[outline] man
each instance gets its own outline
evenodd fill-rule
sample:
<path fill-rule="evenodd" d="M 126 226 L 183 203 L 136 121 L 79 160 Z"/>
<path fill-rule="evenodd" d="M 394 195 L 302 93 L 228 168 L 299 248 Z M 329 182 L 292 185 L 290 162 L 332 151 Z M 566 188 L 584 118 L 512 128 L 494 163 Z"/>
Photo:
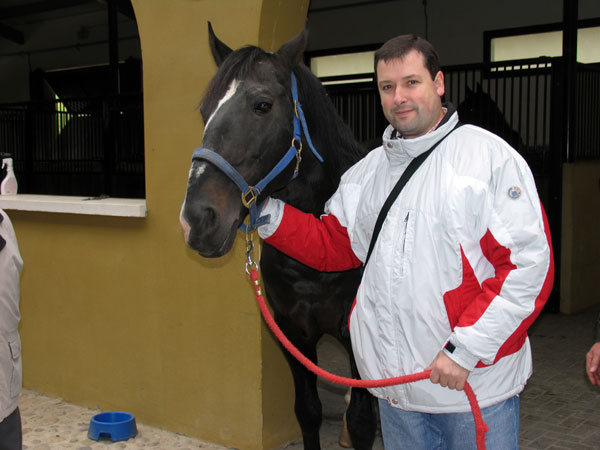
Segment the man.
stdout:
<path fill-rule="evenodd" d="M 596 337 L 595 342 L 592 346 L 588 352 L 586 356 L 586 371 L 591 384 L 595 385 L 600 386 L 600 318 L 600 313 L 597 318 L 596 325 Z"/>
<path fill-rule="evenodd" d="M 22 437 L 21 422 L 18 404 L 22 378 L 21 345 L 19 334 L 17 329 L 20 318 L 19 306 L 20 276 L 23 262 L 20 255 L 14 230 L 9 218 L 4 211 L 0 208 L 0 450 L 20 450 L 22 446 Z"/>
<path fill-rule="evenodd" d="M 462 390 L 467 379 L 474 389 L 489 429 L 486 444 L 488 449 L 518 449 L 519 396 L 533 370 L 527 329 L 539 314 L 552 288 L 553 266 L 549 231 L 531 173 L 525 161 L 505 141 L 478 127 L 467 125 L 455 129 L 459 119 L 453 105 L 441 105 L 445 87 L 437 55 L 430 43 L 411 34 L 389 40 L 375 54 L 376 79 L 384 114 L 390 123 L 383 136 L 383 145 L 371 152 L 343 175 L 338 189 L 326 204 L 325 213 L 319 220 L 271 198 L 262 212 L 271 216 L 270 223 L 259 228 L 260 237 L 296 259 L 319 270 L 342 270 L 361 265 L 365 260 L 379 211 L 399 177 L 413 159 L 441 141 L 410 179 L 388 212 L 365 270 L 349 322 L 353 350 L 361 376 L 366 379 L 380 379 L 431 370 L 430 379 L 408 384 L 370 390 L 379 400 L 383 438 L 386 449 L 475 449 L 475 428 L 468 401 Z"/>

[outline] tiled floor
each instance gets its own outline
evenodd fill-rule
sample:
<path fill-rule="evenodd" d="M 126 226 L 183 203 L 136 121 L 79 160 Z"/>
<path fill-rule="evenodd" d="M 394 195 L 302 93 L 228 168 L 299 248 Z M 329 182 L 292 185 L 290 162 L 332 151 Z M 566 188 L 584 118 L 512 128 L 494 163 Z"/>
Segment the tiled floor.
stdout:
<path fill-rule="evenodd" d="M 521 397 L 521 418 L 520 445 L 522 450 L 600 449 L 600 390 L 590 385 L 584 373 L 584 357 L 592 342 L 594 325 L 598 308 L 585 313 L 569 316 L 545 314 L 535 323 L 530 332 L 534 358 L 534 373 Z M 73 405 L 29 391 L 24 391 L 21 400 L 21 409 L 24 438 L 24 450 L 50 450 L 69 449 L 82 450 L 105 449 L 195 449 L 224 450 L 224 447 L 150 427 L 138 423 L 138 436 L 134 439 L 113 443 L 109 441 L 95 441 L 87 439 L 87 431 L 90 418 L 98 412 Z M 337 443 L 344 406 L 344 388 L 320 380 L 319 388 L 323 404 L 324 421 L 321 433 L 323 450 L 337 450 L 341 448 Z M 333 341 L 326 339 L 320 344 L 319 355 L 325 369 L 347 376 L 347 361 L 345 356 Z M 298 450 L 303 448 L 302 443 L 290 443 L 281 449 Z M 381 439 L 378 435 L 374 450 L 383 450 Z"/>
<path fill-rule="evenodd" d="M 21 395 L 20 406 L 23 434 L 23 450 L 60 450 L 64 449 L 83 450 L 119 450 L 124 449 L 189 450 L 193 449 L 222 450 L 227 448 L 140 424 L 137 424 L 138 434 L 135 438 L 125 441 L 113 442 L 102 437 L 98 442 L 87 438 L 87 433 L 91 417 L 101 411 L 92 410 L 66 403 L 56 398 L 51 398 L 25 389 Z"/>

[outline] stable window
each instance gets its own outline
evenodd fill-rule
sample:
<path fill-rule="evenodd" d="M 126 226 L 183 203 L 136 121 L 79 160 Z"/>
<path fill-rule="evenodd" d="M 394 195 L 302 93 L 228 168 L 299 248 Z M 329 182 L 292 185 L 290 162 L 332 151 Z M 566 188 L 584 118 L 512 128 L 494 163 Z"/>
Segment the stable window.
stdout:
<path fill-rule="evenodd" d="M 328 85 L 371 82 L 373 79 L 373 73 L 374 55 L 376 47 L 372 46 L 364 46 L 356 48 L 330 50 L 324 51 L 307 53 L 307 63 L 314 75 L 318 77 L 324 85 Z"/>
<path fill-rule="evenodd" d="M 551 57 L 562 57 L 562 24 L 551 24 L 541 26 L 491 31 L 484 33 L 484 56 L 486 62 L 493 62 L 535 58 L 544 56 Z M 600 63 L 600 19 L 590 19 L 592 20 L 579 21 L 577 37 L 577 61 L 584 64 L 595 63 Z"/>
<path fill-rule="evenodd" d="M 46 71 L 37 70 L 31 74 L 30 79 L 32 101 L 15 104 L 0 105 L 0 146 L 12 156 L 19 185 L 19 193 L 72 196 L 138 198 L 145 198 L 143 113 L 141 87 L 141 62 L 133 59 L 120 64 L 121 94 L 111 94 L 108 84 L 110 67 L 106 65 Z"/>
<path fill-rule="evenodd" d="M 324 84 L 340 84 L 358 82 L 367 82 L 372 80 L 374 57 L 374 51 L 362 52 L 330 55 L 326 56 L 319 56 L 310 58 L 310 67 L 313 74 L 322 80 Z"/>

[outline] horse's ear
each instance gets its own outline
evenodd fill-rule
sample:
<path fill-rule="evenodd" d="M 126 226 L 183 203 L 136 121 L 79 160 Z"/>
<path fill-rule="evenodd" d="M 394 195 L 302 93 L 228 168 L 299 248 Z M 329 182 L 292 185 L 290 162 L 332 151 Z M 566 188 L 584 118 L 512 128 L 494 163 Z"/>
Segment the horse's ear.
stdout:
<path fill-rule="evenodd" d="M 210 21 L 208 21 L 209 43 L 212 55 L 218 68 L 222 63 L 222 62 L 234 51 L 217 38 L 213 30 L 212 25 Z"/>
<path fill-rule="evenodd" d="M 294 66 L 302 61 L 303 54 L 307 44 L 308 38 L 308 31 L 306 25 L 303 30 L 296 36 L 281 46 L 276 53 L 279 56 L 291 66 Z"/>

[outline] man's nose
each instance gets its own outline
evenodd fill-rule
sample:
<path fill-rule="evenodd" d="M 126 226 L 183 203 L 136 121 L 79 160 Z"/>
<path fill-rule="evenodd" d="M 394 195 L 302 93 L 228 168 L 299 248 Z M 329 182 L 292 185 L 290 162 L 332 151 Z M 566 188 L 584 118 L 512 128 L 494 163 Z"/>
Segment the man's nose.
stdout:
<path fill-rule="evenodd" d="M 395 104 L 399 105 L 404 103 L 407 101 L 406 96 L 404 91 L 405 90 L 400 87 L 396 87 L 394 94 L 394 100 Z"/>

